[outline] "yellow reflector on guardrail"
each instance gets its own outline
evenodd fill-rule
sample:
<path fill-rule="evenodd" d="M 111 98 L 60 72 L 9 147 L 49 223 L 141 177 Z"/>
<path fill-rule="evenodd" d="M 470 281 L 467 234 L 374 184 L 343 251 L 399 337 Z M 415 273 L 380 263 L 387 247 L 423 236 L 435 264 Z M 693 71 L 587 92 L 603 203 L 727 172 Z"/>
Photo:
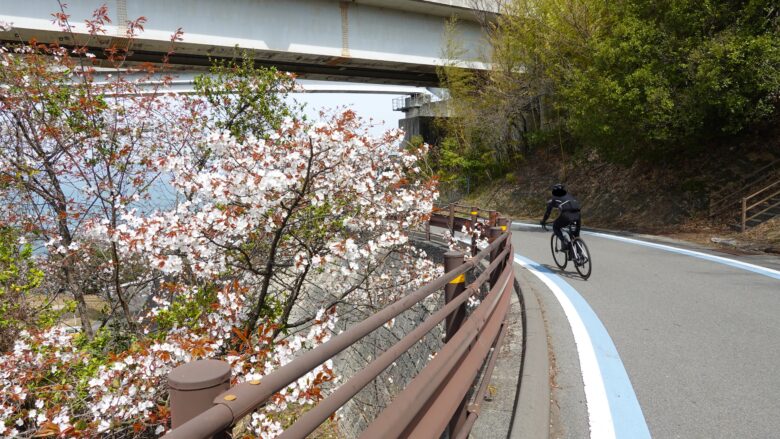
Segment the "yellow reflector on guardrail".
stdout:
<path fill-rule="evenodd" d="M 456 284 L 465 283 L 465 274 L 462 274 L 460 275 L 448 283 L 452 284 Z"/>
<path fill-rule="evenodd" d="M 506 225 L 502 225 L 501 228 L 502 231 L 506 231 L 507 227 Z"/>
<path fill-rule="evenodd" d="M 476 215 L 479 213 L 476 211 L 471 211 L 471 215 Z"/>

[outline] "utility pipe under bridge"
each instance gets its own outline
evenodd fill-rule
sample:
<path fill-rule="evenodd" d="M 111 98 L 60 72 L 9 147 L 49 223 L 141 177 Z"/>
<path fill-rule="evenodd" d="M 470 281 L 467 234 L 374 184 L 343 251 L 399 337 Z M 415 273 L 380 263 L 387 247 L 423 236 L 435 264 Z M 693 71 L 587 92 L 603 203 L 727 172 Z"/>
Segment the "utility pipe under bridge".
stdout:
<path fill-rule="evenodd" d="M 436 67 L 445 63 L 471 69 L 486 69 L 489 65 L 476 61 L 487 46 L 481 23 L 495 18 L 498 7 L 495 0 L 477 2 L 488 6 L 472 6 L 472 0 L 355 0 L 351 1 L 319 0 L 238 0 L 228 1 L 196 0 L 115 0 L 108 2 L 111 23 L 106 28 L 107 34 L 91 37 L 84 23 L 106 0 L 69 0 L 66 12 L 70 17 L 71 31 L 65 32 L 52 22 L 52 13 L 59 12 L 59 3 L 52 0 L 0 1 L 0 21 L 11 22 L 12 30 L 0 33 L 0 42 L 26 42 L 33 38 L 40 42 L 66 45 L 87 44 L 99 58 L 106 48 L 120 48 L 129 52 L 128 62 L 160 62 L 171 48 L 170 37 L 177 29 L 183 28 L 183 40 L 175 44 L 171 64 L 191 69 L 208 67 L 212 59 L 235 57 L 237 47 L 248 51 L 258 64 L 275 66 L 281 70 L 294 72 L 308 79 L 352 81 L 421 86 L 437 86 Z M 457 60 L 444 60 L 445 24 L 452 16 L 458 17 L 457 39 L 465 51 Z M 145 31 L 131 41 L 126 36 L 128 21 L 146 16 Z"/>

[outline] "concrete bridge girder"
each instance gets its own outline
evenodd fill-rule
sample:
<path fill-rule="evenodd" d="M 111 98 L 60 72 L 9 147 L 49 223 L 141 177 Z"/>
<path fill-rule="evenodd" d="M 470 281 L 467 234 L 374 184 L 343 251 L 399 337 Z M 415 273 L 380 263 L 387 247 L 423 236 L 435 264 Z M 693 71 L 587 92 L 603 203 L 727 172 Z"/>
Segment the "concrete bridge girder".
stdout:
<path fill-rule="evenodd" d="M 144 73 L 113 69 L 99 69 L 91 75 L 95 84 L 106 84 L 116 81 L 120 76 L 123 80 L 135 83 L 138 87 L 138 94 L 164 93 L 185 94 L 195 93 L 195 77 L 204 74 L 208 76 L 208 72 L 188 70 L 162 72 L 151 76 Z M 291 93 L 367 94 L 376 95 L 405 95 L 418 94 L 427 91 L 431 93 L 440 92 L 440 89 L 390 84 L 381 84 L 308 80 L 298 78 L 296 82 L 297 86 Z M 165 77 L 170 77 L 166 81 Z"/>
<path fill-rule="evenodd" d="M 467 53 L 456 62 L 466 68 L 487 69 L 488 64 L 478 61 L 487 47 L 480 24 L 475 21 L 467 0 L 361 0 L 349 2 L 330 0 L 235 0 L 215 2 L 208 0 L 115 0 L 108 5 L 112 21 L 105 35 L 89 39 L 83 20 L 103 4 L 105 0 L 75 0 L 68 3 L 74 34 L 64 32 L 51 22 L 51 13 L 57 10 L 57 3 L 50 0 L 26 0 L 0 3 L 0 20 L 12 23 L 13 30 L 0 33 L 0 39 L 8 41 L 25 41 L 33 37 L 40 41 L 73 44 L 74 35 L 80 45 L 88 42 L 97 52 L 106 47 L 128 45 L 124 36 L 127 20 L 146 16 L 145 30 L 129 47 L 131 61 L 159 61 L 170 48 L 170 36 L 180 27 L 184 30 L 183 41 L 176 43 L 172 63 L 192 67 L 208 67 L 210 57 L 233 57 L 236 46 L 249 51 L 259 64 L 275 65 L 310 79 L 348 80 L 421 86 L 436 86 L 436 67 L 446 62 L 443 56 L 445 22 L 450 14 L 460 16 L 458 34 Z"/>

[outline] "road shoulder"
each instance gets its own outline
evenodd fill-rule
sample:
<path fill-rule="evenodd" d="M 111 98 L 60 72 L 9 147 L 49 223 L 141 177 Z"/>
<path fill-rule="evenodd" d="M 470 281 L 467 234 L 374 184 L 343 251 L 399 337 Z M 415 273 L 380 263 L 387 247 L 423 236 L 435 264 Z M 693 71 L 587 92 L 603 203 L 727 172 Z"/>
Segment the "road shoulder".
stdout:
<path fill-rule="evenodd" d="M 529 341 L 526 361 L 530 361 L 532 355 L 545 365 L 546 372 L 535 371 L 531 383 L 535 379 L 543 378 L 546 393 L 538 381 L 533 384 L 526 384 L 526 371 L 521 382 L 521 396 L 523 392 L 523 386 L 536 386 L 537 395 L 547 393 L 546 403 L 542 406 L 547 410 L 548 437 L 559 439 L 578 439 L 589 436 L 588 411 L 576 345 L 567 319 L 563 310 L 551 291 L 539 280 L 527 270 L 516 266 L 516 271 L 526 303 L 537 305 L 537 319 L 533 333 L 541 336 L 536 338 L 536 344 L 532 347 L 533 340 Z M 527 311 L 529 337 L 531 335 L 530 316 L 531 311 Z M 514 427 L 523 428 L 522 421 L 516 418 Z M 532 372 L 529 368 L 527 374 L 529 378 Z M 523 409 L 518 403 L 518 412 Z M 527 310 L 533 310 L 529 304 Z M 532 389 L 526 389 L 530 394 Z"/>
<path fill-rule="evenodd" d="M 525 338 L 523 352 L 523 360 L 518 397 L 510 435 L 510 439 L 533 439 L 550 437 L 551 391 L 550 361 L 548 355 L 547 332 L 545 328 L 542 310 L 535 293 L 529 288 L 525 288 L 521 286 L 518 292 L 523 308 L 525 326 Z M 522 270 L 515 266 L 516 275 L 520 276 Z"/>

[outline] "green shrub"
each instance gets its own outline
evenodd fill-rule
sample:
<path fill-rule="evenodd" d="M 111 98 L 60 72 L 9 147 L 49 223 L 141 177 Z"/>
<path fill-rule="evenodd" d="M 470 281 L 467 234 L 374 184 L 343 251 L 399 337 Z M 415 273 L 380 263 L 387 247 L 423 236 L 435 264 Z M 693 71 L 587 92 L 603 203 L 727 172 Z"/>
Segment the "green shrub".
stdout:
<path fill-rule="evenodd" d="M 7 227 L 0 227 L 0 350 L 5 351 L 10 347 L 19 331 L 31 325 L 46 324 L 51 324 L 51 315 L 45 306 L 36 307 L 32 301 L 31 292 L 42 283 L 44 273 L 36 265 L 31 244 L 21 242 L 18 234 L 14 229 Z"/>

